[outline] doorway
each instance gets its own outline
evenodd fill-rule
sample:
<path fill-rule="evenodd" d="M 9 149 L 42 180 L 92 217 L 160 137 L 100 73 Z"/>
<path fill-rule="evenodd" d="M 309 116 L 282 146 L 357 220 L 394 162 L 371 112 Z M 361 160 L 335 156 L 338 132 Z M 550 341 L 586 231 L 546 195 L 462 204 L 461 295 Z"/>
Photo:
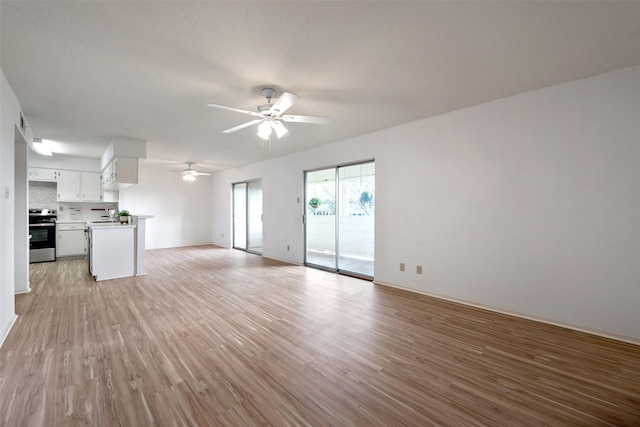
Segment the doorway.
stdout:
<path fill-rule="evenodd" d="M 263 213 L 262 180 L 254 180 L 245 182 L 235 183 L 232 190 L 233 200 L 233 247 L 239 249 L 256 254 L 262 255 Z"/>
<path fill-rule="evenodd" d="M 346 165 L 305 172 L 305 200 L 306 204 L 305 223 L 305 264 L 338 272 L 369 278 L 374 278 L 375 214 L 375 161 L 361 163 Z"/>
<path fill-rule="evenodd" d="M 30 291 L 29 278 L 29 244 L 28 191 L 28 154 L 29 148 L 26 140 L 23 135 L 21 130 L 16 126 L 14 129 L 15 135 L 14 139 L 15 143 L 14 172 L 14 186 L 13 190 L 14 198 L 14 290 L 15 294 L 26 293 Z"/>

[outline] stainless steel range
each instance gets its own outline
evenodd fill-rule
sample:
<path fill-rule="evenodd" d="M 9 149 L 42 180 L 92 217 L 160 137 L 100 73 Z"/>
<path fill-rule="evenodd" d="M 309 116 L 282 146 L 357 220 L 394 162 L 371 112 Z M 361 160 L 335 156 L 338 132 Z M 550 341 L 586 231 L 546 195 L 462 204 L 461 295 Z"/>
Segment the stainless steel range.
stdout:
<path fill-rule="evenodd" d="M 41 209 L 29 209 L 29 224 L 30 248 L 29 263 L 56 261 L 56 224 L 57 214 L 55 210 Z"/>

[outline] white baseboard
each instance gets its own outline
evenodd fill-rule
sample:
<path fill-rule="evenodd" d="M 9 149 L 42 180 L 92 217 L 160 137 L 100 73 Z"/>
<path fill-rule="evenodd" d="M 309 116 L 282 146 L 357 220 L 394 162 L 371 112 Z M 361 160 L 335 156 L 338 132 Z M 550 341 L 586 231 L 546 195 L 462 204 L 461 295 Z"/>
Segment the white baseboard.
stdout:
<path fill-rule="evenodd" d="M 262 255 L 260 255 L 264 258 L 265 258 L 281 262 L 297 266 L 303 266 L 304 264 L 294 262 L 289 260 L 285 260 L 273 257 Z"/>
<path fill-rule="evenodd" d="M 25 290 L 16 290 L 14 293 L 15 295 L 22 294 L 30 293 L 31 292 L 31 288 L 29 287 Z"/>
<path fill-rule="evenodd" d="M 439 299 L 473 307 L 485 310 L 516 317 L 538 322 L 573 330 L 586 333 L 635 345 L 640 345 L 640 339 L 616 334 L 557 321 L 545 318 L 533 316 L 527 314 L 506 310 L 458 299 L 446 297 L 417 290 L 373 280 L 374 284 L 403 290 Z"/>
<path fill-rule="evenodd" d="M 0 346 L 1 348 L 3 344 L 9 333 L 16 321 L 18 317 L 15 313 L 13 316 L 7 328 L 0 337 Z"/>
<path fill-rule="evenodd" d="M 218 246 L 214 243 L 208 242 L 204 242 L 202 243 L 196 243 L 180 245 L 173 246 L 153 247 L 145 247 L 145 251 L 150 251 L 162 249 L 182 248 L 191 247 L 203 246 L 210 245 L 214 245 Z"/>

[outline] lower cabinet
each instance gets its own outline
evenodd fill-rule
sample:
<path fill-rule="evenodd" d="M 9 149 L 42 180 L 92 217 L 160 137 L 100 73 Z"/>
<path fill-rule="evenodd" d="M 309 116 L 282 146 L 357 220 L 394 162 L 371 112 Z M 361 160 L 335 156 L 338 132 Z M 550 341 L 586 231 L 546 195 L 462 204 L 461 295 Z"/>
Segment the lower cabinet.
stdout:
<path fill-rule="evenodd" d="M 85 229 L 86 227 L 84 223 L 58 223 L 56 226 L 57 230 L 56 253 L 56 258 L 65 257 L 75 257 L 86 256 L 87 252 Z"/>

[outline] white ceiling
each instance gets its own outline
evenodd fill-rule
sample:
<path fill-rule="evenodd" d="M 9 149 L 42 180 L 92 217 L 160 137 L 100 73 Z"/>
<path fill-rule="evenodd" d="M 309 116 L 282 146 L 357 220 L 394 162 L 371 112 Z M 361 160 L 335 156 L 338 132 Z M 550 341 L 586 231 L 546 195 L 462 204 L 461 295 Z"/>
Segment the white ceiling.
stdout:
<path fill-rule="evenodd" d="M 201 170 L 216 171 L 298 151 L 499 98 L 640 63 L 640 2 L 264 2 L 110 1 L 1 1 L 1 66 L 20 101 L 36 137 L 61 141 L 65 154 L 98 159 L 113 135 L 148 141 L 148 163 L 168 166 L 195 160 Z M 330 125 L 287 124 L 292 135 L 273 142 L 271 150 L 261 145 L 254 126 L 228 135 L 221 131 L 249 120 L 249 116 L 207 107 L 206 103 L 220 103 L 250 110 L 264 102 L 259 90 L 266 86 L 295 93 L 302 98 L 287 113 L 333 116 Z"/>

